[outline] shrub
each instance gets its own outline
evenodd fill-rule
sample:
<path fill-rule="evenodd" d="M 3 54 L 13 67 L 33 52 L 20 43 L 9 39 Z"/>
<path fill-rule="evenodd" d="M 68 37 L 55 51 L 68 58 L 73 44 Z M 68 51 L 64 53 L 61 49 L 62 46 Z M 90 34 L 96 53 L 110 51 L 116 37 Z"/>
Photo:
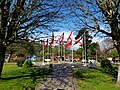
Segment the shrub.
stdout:
<path fill-rule="evenodd" d="M 116 67 L 113 67 L 109 60 L 106 59 L 101 61 L 101 65 L 102 69 L 101 68 L 102 72 L 112 75 L 114 78 L 118 78 L 117 77 L 118 72 Z"/>
<path fill-rule="evenodd" d="M 112 66 L 109 60 L 107 59 L 101 61 L 101 67 L 103 68 L 107 68 L 105 67 L 109 68 L 112 68 Z"/>
<path fill-rule="evenodd" d="M 33 65 L 31 60 L 25 60 L 24 64 L 22 65 L 27 68 L 29 67 L 32 67 Z"/>
<path fill-rule="evenodd" d="M 83 79 L 84 78 L 83 73 L 82 71 L 78 70 L 73 70 L 72 74 L 74 77 Z"/>
<path fill-rule="evenodd" d="M 25 55 L 21 53 L 16 53 L 16 56 L 20 57 L 24 57 Z"/>
<path fill-rule="evenodd" d="M 22 61 L 17 61 L 16 65 L 17 63 L 17 66 L 22 67 L 24 62 L 24 60 L 20 60 Z"/>

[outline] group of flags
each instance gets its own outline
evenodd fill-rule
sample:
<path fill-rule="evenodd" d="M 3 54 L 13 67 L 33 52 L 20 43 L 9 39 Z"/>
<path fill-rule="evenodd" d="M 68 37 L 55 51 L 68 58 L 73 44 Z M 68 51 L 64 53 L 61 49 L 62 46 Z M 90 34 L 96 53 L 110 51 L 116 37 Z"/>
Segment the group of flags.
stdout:
<path fill-rule="evenodd" d="M 67 39 L 67 43 L 64 44 L 66 45 L 64 46 L 69 47 L 76 44 L 78 43 L 82 44 L 83 43 L 79 41 L 83 39 L 82 38 L 85 36 L 83 35 L 78 39 L 74 41 L 74 43 L 73 45 L 73 41 L 71 37 L 72 36 L 72 32 L 71 31 Z M 51 47 L 53 45 L 54 41 L 54 33 L 52 31 L 52 37 L 50 42 L 49 43 L 48 38 L 45 44 L 44 45 L 44 50 L 48 45 L 48 43 Z M 64 38 L 64 33 L 62 33 L 62 35 L 58 38 L 59 39 L 55 42 L 61 44 L 63 42 Z M 43 40 L 40 42 L 45 42 Z"/>

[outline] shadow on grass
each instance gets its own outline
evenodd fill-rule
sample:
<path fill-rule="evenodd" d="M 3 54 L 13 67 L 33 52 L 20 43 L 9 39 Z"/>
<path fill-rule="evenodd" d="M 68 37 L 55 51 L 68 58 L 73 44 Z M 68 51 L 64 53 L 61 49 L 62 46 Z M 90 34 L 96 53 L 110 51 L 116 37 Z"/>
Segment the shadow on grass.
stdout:
<path fill-rule="evenodd" d="M 41 77 L 44 78 L 44 76 L 49 74 L 51 72 L 49 70 L 45 68 L 40 69 L 36 69 L 34 68 L 29 70 L 29 74 L 27 74 L 23 73 L 25 74 L 21 73 L 21 75 L 19 75 L 8 77 L 1 77 L 1 80 L 9 80 L 21 78 L 27 77 L 35 80 L 36 82 L 37 77 Z"/>
<path fill-rule="evenodd" d="M 1 77 L 1 80 L 8 80 L 20 78 L 27 77 L 31 77 L 31 75 L 23 75 L 25 76 L 21 75 L 20 76 L 8 77 L 7 78 Z"/>

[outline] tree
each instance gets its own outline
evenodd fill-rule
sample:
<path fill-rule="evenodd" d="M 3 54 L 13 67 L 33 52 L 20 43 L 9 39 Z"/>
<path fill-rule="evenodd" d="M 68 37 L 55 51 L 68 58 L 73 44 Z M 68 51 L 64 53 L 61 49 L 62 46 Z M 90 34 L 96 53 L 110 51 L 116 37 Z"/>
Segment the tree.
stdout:
<path fill-rule="evenodd" d="M 60 18 L 58 17 L 58 13 L 62 5 L 62 3 L 57 3 L 47 0 L 0 0 L 0 78 L 1 76 L 2 68 L 4 63 L 5 57 L 6 47 L 12 43 L 17 39 L 31 39 L 35 37 L 40 36 L 41 33 L 47 33 L 49 30 L 49 26 L 51 21 L 52 22 L 56 20 L 56 18 Z"/>
<path fill-rule="evenodd" d="M 113 43 L 117 50 L 120 57 L 120 38 L 119 40 L 120 36 L 120 0 L 78 0 L 80 1 L 76 0 L 73 0 L 73 3 L 70 3 L 72 12 L 77 16 L 78 20 L 79 21 L 74 21 L 80 24 L 81 28 L 85 27 L 92 31 L 96 33 L 96 35 L 99 35 L 103 37 L 106 36 L 111 37 L 113 41 Z M 119 71 L 118 78 L 118 83 L 120 83 L 120 73 Z M 101 34 L 102 33 L 104 34 Z"/>
<path fill-rule="evenodd" d="M 88 31 L 87 28 L 83 28 L 83 29 L 79 30 L 78 34 L 76 35 L 75 39 L 78 39 L 81 35 L 84 35 L 84 38 L 83 38 L 83 52 L 84 52 L 84 59 L 86 57 L 87 60 L 89 60 L 87 59 L 88 58 L 88 49 L 89 49 L 89 46 L 91 43 L 93 41 L 91 39 L 92 39 L 92 36 L 89 33 Z M 85 39 L 85 38 L 87 38 Z M 85 53 L 87 53 L 85 54 Z M 86 48 L 86 49 L 85 48 Z M 86 56 L 85 56 L 86 55 Z"/>
<path fill-rule="evenodd" d="M 99 61 L 101 60 L 99 60 L 101 52 L 100 47 L 98 43 L 94 43 L 94 42 L 90 44 L 88 50 L 88 57 L 96 59 L 96 55 L 97 53 L 97 57 Z"/>

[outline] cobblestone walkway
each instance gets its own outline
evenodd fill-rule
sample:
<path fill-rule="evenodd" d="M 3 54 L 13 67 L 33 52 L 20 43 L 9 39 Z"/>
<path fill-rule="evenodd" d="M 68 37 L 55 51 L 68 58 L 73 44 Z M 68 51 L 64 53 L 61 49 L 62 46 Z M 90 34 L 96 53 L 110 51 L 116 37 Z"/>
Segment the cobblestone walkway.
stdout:
<path fill-rule="evenodd" d="M 73 69 L 73 68 L 71 64 L 55 64 L 54 67 L 54 69 L 52 73 L 50 74 L 52 75 L 47 76 L 43 81 L 38 84 L 37 85 L 35 89 L 36 90 L 77 90 L 77 87 L 76 80 L 72 75 L 71 77 L 71 73 Z"/>

